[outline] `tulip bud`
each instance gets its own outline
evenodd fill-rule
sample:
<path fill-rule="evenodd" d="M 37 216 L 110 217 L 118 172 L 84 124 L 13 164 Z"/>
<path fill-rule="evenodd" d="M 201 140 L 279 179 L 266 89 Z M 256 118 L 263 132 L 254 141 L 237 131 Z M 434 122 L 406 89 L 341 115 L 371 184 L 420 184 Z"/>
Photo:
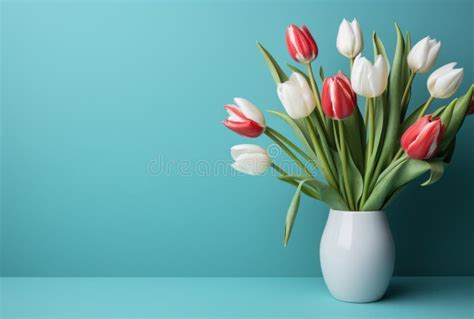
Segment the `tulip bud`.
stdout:
<path fill-rule="evenodd" d="M 241 135 L 252 138 L 257 137 L 263 133 L 266 127 L 265 119 L 261 111 L 253 104 L 247 100 L 243 98 L 234 98 L 236 105 L 225 105 L 224 107 L 230 115 L 223 123 L 225 126 Z"/>
<path fill-rule="evenodd" d="M 455 69 L 456 63 L 454 62 L 445 65 L 439 68 L 432 73 L 429 77 L 427 81 L 427 86 L 430 93 L 432 97 L 439 98 L 447 98 L 454 94 L 459 87 L 463 79 L 463 68 L 459 68 Z"/>
<path fill-rule="evenodd" d="M 356 105 L 356 96 L 351 87 L 350 81 L 345 74 L 340 71 L 335 76 L 326 78 L 323 83 L 322 94 L 322 108 L 325 114 L 330 118 L 340 120 L 350 116 L 353 112 Z"/>
<path fill-rule="evenodd" d="M 386 60 L 381 55 L 377 55 L 373 65 L 364 57 L 359 54 L 355 59 L 352 69 L 351 78 L 352 89 L 359 95 L 367 97 L 376 97 L 381 95 L 386 89 L 388 81 L 388 66 Z"/>
<path fill-rule="evenodd" d="M 471 100 L 469 109 L 467 114 L 470 115 L 474 114 L 474 95 Z"/>
<path fill-rule="evenodd" d="M 410 158 L 420 160 L 425 159 L 429 159 L 435 156 L 440 146 L 445 130 L 440 118 L 433 120 L 431 115 L 426 115 L 418 120 L 407 129 L 401 138 L 401 144 L 406 153 Z"/>
<path fill-rule="evenodd" d="M 272 162 L 270 157 L 266 150 L 261 147 L 257 145 L 249 144 L 239 144 L 241 145 L 236 145 L 231 148 L 231 156 L 235 162 L 231 165 L 234 169 L 240 172 L 251 175 L 260 175 L 264 173 L 266 169 L 270 166 Z"/>
<path fill-rule="evenodd" d="M 304 24 L 300 30 L 296 25 L 292 24 L 287 28 L 286 37 L 286 41 L 288 50 L 290 54 L 294 60 L 300 63 L 310 63 L 317 57 L 318 53 L 318 49 L 317 45 L 308 28 Z"/>
<path fill-rule="evenodd" d="M 288 81 L 278 84 L 277 89 L 277 93 L 281 102 L 289 116 L 295 119 L 303 118 L 309 116 L 314 109 L 316 103 L 312 92 L 305 78 L 300 74 L 296 72 L 293 72 Z"/>
<path fill-rule="evenodd" d="M 441 44 L 440 42 L 434 39 L 430 39 L 430 37 L 425 37 L 413 46 L 409 53 L 407 57 L 407 61 L 410 68 L 414 73 L 424 73 L 428 71 L 432 66 L 434 64 L 439 52 Z"/>
<path fill-rule="evenodd" d="M 358 55 L 361 51 L 363 47 L 363 37 L 359 22 L 355 19 L 350 23 L 344 18 L 339 27 L 336 44 L 337 48 L 340 53 L 348 58 L 353 58 Z"/>

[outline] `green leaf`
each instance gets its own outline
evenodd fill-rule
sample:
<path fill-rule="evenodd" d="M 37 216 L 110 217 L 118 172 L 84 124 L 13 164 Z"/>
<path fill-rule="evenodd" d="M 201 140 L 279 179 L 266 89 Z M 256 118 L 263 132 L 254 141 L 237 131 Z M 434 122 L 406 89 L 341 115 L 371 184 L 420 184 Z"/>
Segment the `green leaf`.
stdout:
<path fill-rule="evenodd" d="M 447 163 L 448 165 L 451 161 L 454 153 L 456 142 L 456 137 L 454 137 L 454 138 L 448 146 L 443 152 L 438 153 L 438 157 L 442 158 L 443 162 Z"/>
<path fill-rule="evenodd" d="M 469 108 L 473 93 L 474 89 L 474 84 L 468 90 L 466 94 L 458 99 L 453 103 L 448 106 L 446 109 L 453 108 L 451 117 L 449 123 L 446 127 L 446 129 L 441 146 L 440 150 L 442 151 L 446 149 L 454 138 L 462 125 Z"/>
<path fill-rule="evenodd" d="M 301 189 L 306 180 L 302 180 L 299 184 L 291 202 L 288 210 L 285 222 L 284 239 L 284 246 L 286 247 L 288 243 L 294 223 L 298 210 L 300 201 L 301 193 Z"/>
<path fill-rule="evenodd" d="M 306 176 L 279 176 L 278 178 L 283 181 L 292 180 L 298 182 L 302 182 L 300 181 L 306 180 L 305 185 L 309 185 L 314 188 L 318 189 L 321 201 L 325 203 L 331 208 L 338 210 L 348 210 L 348 207 L 344 200 L 339 193 L 339 192 L 328 185 L 314 178 L 310 179 Z"/>
<path fill-rule="evenodd" d="M 351 190 L 355 204 L 359 201 L 363 191 L 363 178 L 352 157 L 349 151 L 348 153 L 349 167 L 348 171 L 349 175 Z"/>
<path fill-rule="evenodd" d="M 320 78 L 323 83 L 325 79 L 324 71 L 322 66 L 320 66 L 319 73 Z"/>
<path fill-rule="evenodd" d="M 384 47 L 383 43 L 376 33 L 377 32 L 373 32 L 372 37 L 373 46 L 374 50 L 374 55 L 378 55 L 378 54 L 382 55 L 385 59 L 388 67 L 390 68 L 390 62 L 386 53 L 385 47 Z"/>
<path fill-rule="evenodd" d="M 391 165 L 383 172 L 369 197 L 361 209 L 369 211 L 374 210 L 380 210 L 381 208 L 393 192 L 432 168 L 432 164 L 421 160 L 414 160 L 407 158 L 403 158 L 395 162 Z"/>
<path fill-rule="evenodd" d="M 262 54 L 267 65 L 276 84 L 284 82 L 288 80 L 288 78 L 276 61 L 268 51 L 258 42 L 257 41 L 257 46 L 260 51 Z"/>
<path fill-rule="evenodd" d="M 310 138 L 309 139 L 309 134 L 306 129 L 306 126 L 302 123 L 300 124 L 286 114 L 277 111 L 269 110 L 268 111 L 269 113 L 274 115 L 285 121 L 288 124 L 295 134 L 305 148 L 309 154 L 313 159 L 316 159 L 317 157 L 314 151 L 309 142 Z"/>
<path fill-rule="evenodd" d="M 301 74 L 306 80 L 308 84 L 310 83 L 310 79 L 309 79 L 308 75 L 305 75 L 307 74 L 302 71 L 302 70 L 295 66 L 290 64 L 287 64 L 288 67 L 294 72 Z"/>
<path fill-rule="evenodd" d="M 453 114 L 454 110 L 454 107 L 457 101 L 457 99 L 454 99 L 447 107 L 446 106 L 442 112 L 440 112 L 439 117 L 445 128 L 449 127 Z"/>
<path fill-rule="evenodd" d="M 349 150 L 355 163 L 355 164 L 360 171 L 363 171 L 364 167 L 364 160 L 365 138 L 365 129 L 362 116 L 358 107 L 356 105 L 355 110 L 351 116 L 343 120 L 344 130 L 345 132 L 349 132 L 349 134 L 346 134 L 346 141 L 349 147 Z"/>
<path fill-rule="evenodd" d="M 427 186 L 432 184 L 440 180 L 443 175 L 446 164 L 444 162 L 440 161 L 430 161 L 432 162 L 427 162 L 430 166 L 431 173 L 429 179 L 420 185 L 423 186 Z"/>
<path fill-rule="evenodd" d="M 318 200 L 321 200 L 320 193 L 318 186 L 318 185 L 309 181 L 302 186 L 302 192 L 306 194 L 308 196 Z M 283 176 L 279 176 L 278 179 L 286 183 L 288 183 L 294 186 L 298 187 L 300 181 L 305 180 L 309 179 L 308 178 L 307 176 L 297 176 L 285 175 Z"/>
<path fill-rule="evenodd" d="M 401 100 L 406 83 L 405 79 L 403 77 L 403 71 L 405 60 L 404 62 L 405 46 L 403 36 L 397 24 L 395 24 L 397 35 L 397 42 L 392 67 L 390 72 L 388 88 L 388 102 L 389 104 L 387 118 L 388 116 L 388 122 L 386 128 L 386 133 L 379 161 L 384 165 L 388 164 L 399 147 L 399 143 L 398 138 L 400 122 L 400 114 L 401 110 L 400 106 Z"/>

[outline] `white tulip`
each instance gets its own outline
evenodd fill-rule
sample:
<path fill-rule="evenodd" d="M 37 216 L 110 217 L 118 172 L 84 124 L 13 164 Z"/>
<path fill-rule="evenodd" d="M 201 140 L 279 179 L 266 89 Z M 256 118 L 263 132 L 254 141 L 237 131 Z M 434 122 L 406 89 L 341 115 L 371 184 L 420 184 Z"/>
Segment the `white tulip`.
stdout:
<path fill-rule="evenodd" d="M 427 81 L 427 86 L 430 93 L 432 97 L 439 98 L 447 98 L 454 94 L 459 87 L 463 79 L 463 68 L 459 68 L 455 69 L 456 63 L 454 62 L 445 65 L 439 68 L 432 73 L 429 77 Z"/>
<path fill-rule="evenodd" d="M 358 94 L 365 97 L 376 97 L 381 95 L 386 90 L 388 79 L 388 66 L 386 60 L 381 55 L 377 55 L 375 59 L 375 63 L 372 65 L 370 61 L 363 57 L 359 54 L 355 59 L 352 69 L 351 76 L 351 82 L 353 90 Z"/>
<path fill-rule="evenodd" d="M 432 39 L 428 36 L 417 42 L 410 51 L 407 57 L 407 61 L 410 68 L 414 73 L 424 73 L 428 71 L 434 64 L 439 52 L 441 46 L 441 42 Z"/>
<path fill-rule="evenodd" d="M 266 150 L 261 147 L 257 145 L 249 144 L 239 144 L 241 145 L 236 145 L 231 148 L 231 156 L 235 162 L 231 165 L 234 169 L 240 172 L 251 175 L 260 175 L 264 173 L 266 169 L 270 166 L 272 162 L 270 157 Z"/>
<path fill-rule="evenodd" d="M 278 84 L 277 91 L 280 100 L 289 116 L 294 119 L 300 119 L 309 116 L 314 110 L 316 102 L 312 92 L 305 78 L 300 74 L 296 72 L 293 72 L 288 81 Z"/>
<path fill-rule="evenodd" d="M 359 54 L 363 48 L 363 37 L 359 22 L 355 19 L 350 23 L 344 18 L 339 27 L 336 44 L 338 51 L 343 55 L 349 58 L 353 58 Z"/>

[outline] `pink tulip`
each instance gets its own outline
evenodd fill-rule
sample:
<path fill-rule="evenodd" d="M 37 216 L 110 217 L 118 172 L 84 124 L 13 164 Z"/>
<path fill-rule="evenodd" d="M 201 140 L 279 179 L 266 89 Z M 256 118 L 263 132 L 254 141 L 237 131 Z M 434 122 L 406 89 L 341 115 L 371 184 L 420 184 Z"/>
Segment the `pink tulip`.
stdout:
<path fill-rule="evenodd" d="M 445 127 L 439 118 L 433 120 L 431 115 L 426 115 L 418 120 L 407 129 L 401 138 L 401 144 L 406 153 L 410 158 L 420 160 L 425 159 L 429 159 L 435 156 L 440 146 L 445 131 Z"/>
<path fill-rule="evenodd" d="M 300 28 L 293 24 L 288 27 L 286 34 L 286 41 L 288 50 L 293 59 L 298 62 L 306 64 L 311 62 L 317 57 L 318 53 L 318 49 L 317 45 L 308 28 L 304 25 Z"/>

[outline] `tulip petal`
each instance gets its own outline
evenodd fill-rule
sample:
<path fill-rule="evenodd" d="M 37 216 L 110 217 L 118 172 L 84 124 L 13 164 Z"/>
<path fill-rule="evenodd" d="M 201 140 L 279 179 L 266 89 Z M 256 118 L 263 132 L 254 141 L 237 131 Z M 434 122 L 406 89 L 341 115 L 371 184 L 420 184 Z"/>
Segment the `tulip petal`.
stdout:
<path fill-rule="evenodd" d="M 234 98 L 235 103 L 238 105 L 241 111 L 245 116 L 247 118 L 253 120 L 253 121 L 258 123 L 263 126 L 265 126 L 265 119 L 263 114 L 262 113 L 254 104 L 247 100 L 243 98 Z"/>
<path fill-rule="evenodd" d="M 239 144 L 232 147 L 231 148 L 231 156 L 235 161 L 241 155 L 247 153 L 252 153 L 267 154 L 267 151 L 263 148 L 257 145 L 253 144 Z"/>
<path fill-rule="evenodd" d="M 246 174 L 253 175 L 260 175 L 264 173 L 267 168 L 271 165 L 271 160 L 268 154 L 254 153 L 247 153 L 245 154 L 241 154 L 231 166 L 236 170 Z"/>

